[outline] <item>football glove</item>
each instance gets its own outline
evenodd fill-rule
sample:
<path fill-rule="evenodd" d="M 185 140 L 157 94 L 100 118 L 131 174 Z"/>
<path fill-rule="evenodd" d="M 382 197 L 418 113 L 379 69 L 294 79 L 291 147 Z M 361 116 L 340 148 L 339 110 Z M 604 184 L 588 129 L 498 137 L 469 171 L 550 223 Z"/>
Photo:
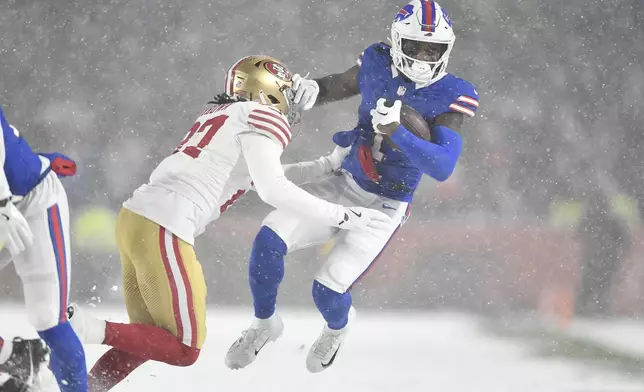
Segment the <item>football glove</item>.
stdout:
<path fill-rule="evenodd" d="M 38 154 L 50 159 L 50 164 L 51 170 L 61 177 L 66 177 L 75 175 L 77 170 L 76 164 L 74 160 L 60 153 L 42 153 Z"/>
<path fill-rule="evenodd" d="M 337 227 L 348 230 L 362 230 L 366 229 L 387 230 L 391 228 L 393 224 L 392 219 L 387 215 L 377 210 L 363 207 L 344 207 L 344 219 L 337 224 Z"/>
<path fill-rule="evenodd" d="M 294 74 L 292 78 L 293 84 L 293 90 L 295 94 L 293 101 L 295 104 L 300 106 L 304 111 L 309 110 L 314 106 L 319 92 L 319 87 L 316 81 L 302 76 L 298 74 Z"/>
<path fill-rule="evenodd" d="M 342 163 L 351 150 L 351 146 L 347 147 L 336 146 L 332 153 L 326 157 L 330 164 L 332 172 L 334 172 L 341 168 Z"/>
<path fill-rule="evenodd" d="M 392 106 L 386 106 L 386 101 L 383 97 L 377 101 L 376 108 L 371 110 L 370 113 L 372 117 L 372 124 L 373 128 L 376 133 L 384 133 L 377 127 L 380 125 L 385 125 L 397 122 L 400 123 L 400 114 L 402 103 L 400 100 L 395 100 Z"/>
<path fill-rule="evenodd" d="M 31 245 L 33 241 L 33 235 L 28 223 L 24 217 L 13 203 L 10 197 L 0 201 L 0 241 L 4 241 L 4 246 L 12 256 L 16 256 L 25 250 L 27 246 Z"/>

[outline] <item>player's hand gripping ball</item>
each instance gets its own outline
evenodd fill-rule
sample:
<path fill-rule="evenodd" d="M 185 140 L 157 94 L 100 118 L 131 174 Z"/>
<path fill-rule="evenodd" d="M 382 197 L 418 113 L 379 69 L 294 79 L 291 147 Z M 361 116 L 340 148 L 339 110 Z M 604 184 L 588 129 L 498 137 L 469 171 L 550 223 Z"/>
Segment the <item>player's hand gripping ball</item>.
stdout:
<path fill-rule="evenodd" d="M 400 124 L 400 118 L 402 102 L 399 100 L 394 101 L 392 105 L 387 105 L 386 100 L 382 98 L 377 101 L 376 108 L 371 110 L 370 113 L 372 117 L 372 125 L 375 132 L 386 135 L 392 135 L 396 130 Z"/>
<path fill-rule="evenodd" d="M 424 117 L 409 105 L 404 104 L 398 100 L 393 103 L 388 105 L 385 99 L 382 98 L 378 100 L 376 108 L 371 111 L 372 117 L 372 124 L 375 132 L 382 134 L 385 139 L 393 149 L 401 150 L 389 137 L 397 130 L 400 123 L 410 132 L 418 137 L 428 141 L 432 141 L 431 129 Z"/>

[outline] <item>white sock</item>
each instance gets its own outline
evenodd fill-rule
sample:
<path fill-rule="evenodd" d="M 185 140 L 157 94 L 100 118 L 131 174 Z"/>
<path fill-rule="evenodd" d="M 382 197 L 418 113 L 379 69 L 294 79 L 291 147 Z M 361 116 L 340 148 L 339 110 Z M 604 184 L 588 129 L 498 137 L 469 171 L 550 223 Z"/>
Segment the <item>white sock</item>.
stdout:
<path fill-rule="evenodd" d="M 260 319 L 254 316 L 251 326 L 255 328 L 262 326 L 267 327 L 271 327 L 277 323 L 277 318 L 275 317 L 275 313 L 266 319 Z"/>
<path fill-rule="evenodd" d="M 11 355 L 13 347 L 13 341 L 9 340 L 4 340 L 3 343 L 2 347 L 0 349 L 0 364 L 4 363 L 8 360 Z"/>

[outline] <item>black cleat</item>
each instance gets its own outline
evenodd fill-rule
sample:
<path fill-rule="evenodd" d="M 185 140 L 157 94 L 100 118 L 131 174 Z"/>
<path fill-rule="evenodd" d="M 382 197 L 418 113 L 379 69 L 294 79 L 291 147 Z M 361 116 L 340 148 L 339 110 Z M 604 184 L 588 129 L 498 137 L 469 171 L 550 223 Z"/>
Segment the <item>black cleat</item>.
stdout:
<path fill-rule="evenodd" d="M 15 378 L 11 377 L 4 384 L 0 385 L 0 392 L 28 392 L 29 390 L 29 385 L 20 381 Z"/>
<path fill-rule="evenodd" d="M 48 361 L 49 357 L 49 350 L 45 343 L 40 339 L 24 339 L 17 337 L 12 341 L 13 345 L 11 354 L 8 360 L 4 363 L 0 365 L 0 371 L 11 375 L 15 381 L 28 386 L 31 386 L 37 377 L 42 365 Z M 0 389 L 0 392 L 4 392 L 4 389 Z M 12 391 L 10 388 L 6 391 Z"/>

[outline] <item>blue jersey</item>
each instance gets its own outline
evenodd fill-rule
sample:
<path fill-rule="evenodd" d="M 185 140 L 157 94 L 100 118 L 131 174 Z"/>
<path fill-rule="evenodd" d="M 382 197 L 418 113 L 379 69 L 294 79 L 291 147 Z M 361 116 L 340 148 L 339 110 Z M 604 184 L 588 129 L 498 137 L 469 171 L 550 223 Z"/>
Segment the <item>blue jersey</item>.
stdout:
<path fill-rule="evenodd" d="M 20 136 L 18 131 L 9 124 L 0 107 L 0 124 L 2 128 L 5 156 L 4 167 L 4 171 L 11 195 L 24 196 L 32 190 L 48 173 L 50 169 L 47 159 L 36 154 L 25 140 Z"/>
<path fill-rule="evenodd" d="M 451 74 L 446 74 L 443 78 L 428 86 L 419 88 L 396 70 L 392 63 L 389 46 L 379 42 L 369 47 L 362 53 L 358 62 L 360 69 L 358 75 L 358 84 L 362 99 L 358 114 L 358 123 L 355 129 L 360 131 L 360 136 L 352 146 L 351 152 L 343 162 L 343 168 L 348 171 L 362 188 L 371 193 L 379 194 L 391 199 L 410 202 L 423 174 L 421 170 L 408 159 L 402 151 L 395 150 L 384 141 L 381 135 L 374 133 L 370 111 L 375 108 L 378 99 L 385 98 L 391 101 L 399 100 L 415 109 L 430 123 L 438 116 L 445 113 L 454 112 L 473 117 L 478 106 L 478 95 L 472 84 Z M 364 172 L 360 159 L 359 148 L 362 144 L 371 147 L 375 167 L 381 178 L 377 181 Z"/>

